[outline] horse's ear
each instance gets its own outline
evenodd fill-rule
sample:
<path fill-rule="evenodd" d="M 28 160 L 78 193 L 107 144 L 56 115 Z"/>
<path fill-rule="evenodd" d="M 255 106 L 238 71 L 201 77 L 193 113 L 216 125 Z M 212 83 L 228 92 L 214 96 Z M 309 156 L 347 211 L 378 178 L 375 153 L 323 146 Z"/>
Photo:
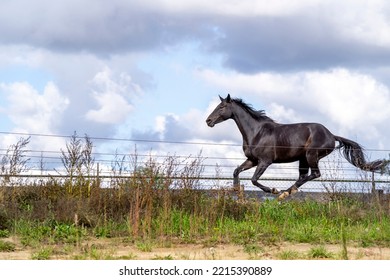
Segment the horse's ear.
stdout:
<path fill-rule="evenodd" d="M 219 97 L 222 103 L 224 100 L 220 95 L 219 95 Z"/>
<path fill-rule="evenodd" d="M 226 99 L 226 100 L 228 103 L 231 102 L 231 98 L 229 93 Z"/>

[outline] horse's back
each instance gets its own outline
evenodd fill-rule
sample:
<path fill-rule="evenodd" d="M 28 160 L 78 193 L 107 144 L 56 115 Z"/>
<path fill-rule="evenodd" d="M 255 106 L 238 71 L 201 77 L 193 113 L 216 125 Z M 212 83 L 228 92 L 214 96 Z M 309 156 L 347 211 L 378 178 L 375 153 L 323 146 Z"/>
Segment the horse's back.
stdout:
<path fill-rule="evenodd" d="M 294 147 L 321 148 L 330 148 L 334 147 L 335 141 L 334 135 L 323 125 L 318 123 L 295 123 L 293 124 L 283 124 L 279 125 L 275 131 L 276 135 L 279 139 L 278 139 L 281 144 L 285 144 Z"/>

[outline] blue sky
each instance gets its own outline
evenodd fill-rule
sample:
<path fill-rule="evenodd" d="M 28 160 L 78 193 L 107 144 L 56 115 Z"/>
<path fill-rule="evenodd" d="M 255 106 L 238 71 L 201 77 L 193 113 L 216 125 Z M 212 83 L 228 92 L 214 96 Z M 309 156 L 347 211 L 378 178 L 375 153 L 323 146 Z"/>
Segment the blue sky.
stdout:
<path fill-rule="evenodd" d="M 390 149 L 388 123 L 390 116 L 390 11 L 389 1 L 339 1 L 333 0 L 269 1 L 255 0 L 233 1 L 203 1 L 199 0 L 177 1 L 158 0 L 154 1 L 49 1 L 8 0 L 0 2 L 0 131 L 69 135 L 76 131 L 80 135 L 86 133 L 93 137 L 112 137 L 192 142 L 208 142 L 241 143 L 240 133 L 231 121 L 211 129 L 205 125 L 205 118 L 219 101 L 218 96 L 230 93 L 261 109 L 278 122 L 321 122 L 334 133 L 357 141 L 367 148 L 383 150 L 378 156 L 385 157 Z M 64 139 L 32 139 L 31 148 L 37 150 L 58 150 L 64 147 Z M 146 150 L 155 149 L 161 152 L 194 153 L 201 147 L 154 145 L 140 147 Z M 204 146 L 204 153 L 208 156 L 242 156 L 241 150 Z M 18 135 L 0 135 L 0 146 L 6 147 L 18 139 Z M 99 141 L 97 150 L 115 149 L 111 142 Z"/>

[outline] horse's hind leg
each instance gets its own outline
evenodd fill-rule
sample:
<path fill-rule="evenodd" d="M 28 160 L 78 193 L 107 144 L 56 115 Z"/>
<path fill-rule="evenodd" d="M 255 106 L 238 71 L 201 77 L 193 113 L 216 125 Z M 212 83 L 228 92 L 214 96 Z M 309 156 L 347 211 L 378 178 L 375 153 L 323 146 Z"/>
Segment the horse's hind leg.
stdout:
<path fill-rule="evenodd" d="M 307 182 L 315 179 L 321 176 L 320 169 L 319 171 L 318 164 L 319 160 L 317 155 L 315 153 L 311 153 L 307 158 L 303 159 L 300 160 L 299 165 L 299 171 L 300 175 L 298 180 L 294 183 L 294 185 L 289 188 L 281 194 L 278 198 L 279 200 L 283 200 L 284 199 L 291 194 L 293 194 L 297 192 L 299 187 L 303 185 L 303 184 Z M 308 173 L 310 167 L 311 172 L 310 175 Z"/>
<path fill-rule="evenodd" d="M 299 177 L 297 181 L 295 182 L 293 186 L 286 190 L 290 193 L 288 194 L 293 194 L 297 192 L 299 187 L 311 179 L 309 179 L 309 170 L 310 166 L 306 157 L 304 158 L 302 158 L 299 162 Z"/>
<path fill-rule="evenodd" d="M 307 161 L 306 157 L 299 160 L 299 177 L 298 179 L 291 187 L 284 191 L 282 193 L 279 197 L 279 199 L 283 199 L 289 195 L 297 192 L 299 187 L 307 180 L 309 171 L 309 165 Z"/>
<path fill-rule="evenodd" d="M 307 175 L 308 177 L 309 169 L 309 165 L 306 158 L 307 157 L 303 158 L 299 161 L 299 180 L 298 178 L 297 183 L 298 181 L 304 179 Z"/>

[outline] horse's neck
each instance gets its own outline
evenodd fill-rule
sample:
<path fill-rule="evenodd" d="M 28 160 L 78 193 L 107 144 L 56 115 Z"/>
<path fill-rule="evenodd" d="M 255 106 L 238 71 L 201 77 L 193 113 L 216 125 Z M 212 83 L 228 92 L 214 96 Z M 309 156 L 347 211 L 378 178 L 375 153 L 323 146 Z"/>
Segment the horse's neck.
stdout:
<path fill-rule="evenodd" d="M 233 119 L 235 122 L 242 135 L 244 144 L 250 144 L 249 141 L 254 138 L 255 134 L 257 133 L 262 122 L 263 121 L 256 120 L 247 112 L 239 106 L 235 106 L 235 109 L 233 113 Z"/>

